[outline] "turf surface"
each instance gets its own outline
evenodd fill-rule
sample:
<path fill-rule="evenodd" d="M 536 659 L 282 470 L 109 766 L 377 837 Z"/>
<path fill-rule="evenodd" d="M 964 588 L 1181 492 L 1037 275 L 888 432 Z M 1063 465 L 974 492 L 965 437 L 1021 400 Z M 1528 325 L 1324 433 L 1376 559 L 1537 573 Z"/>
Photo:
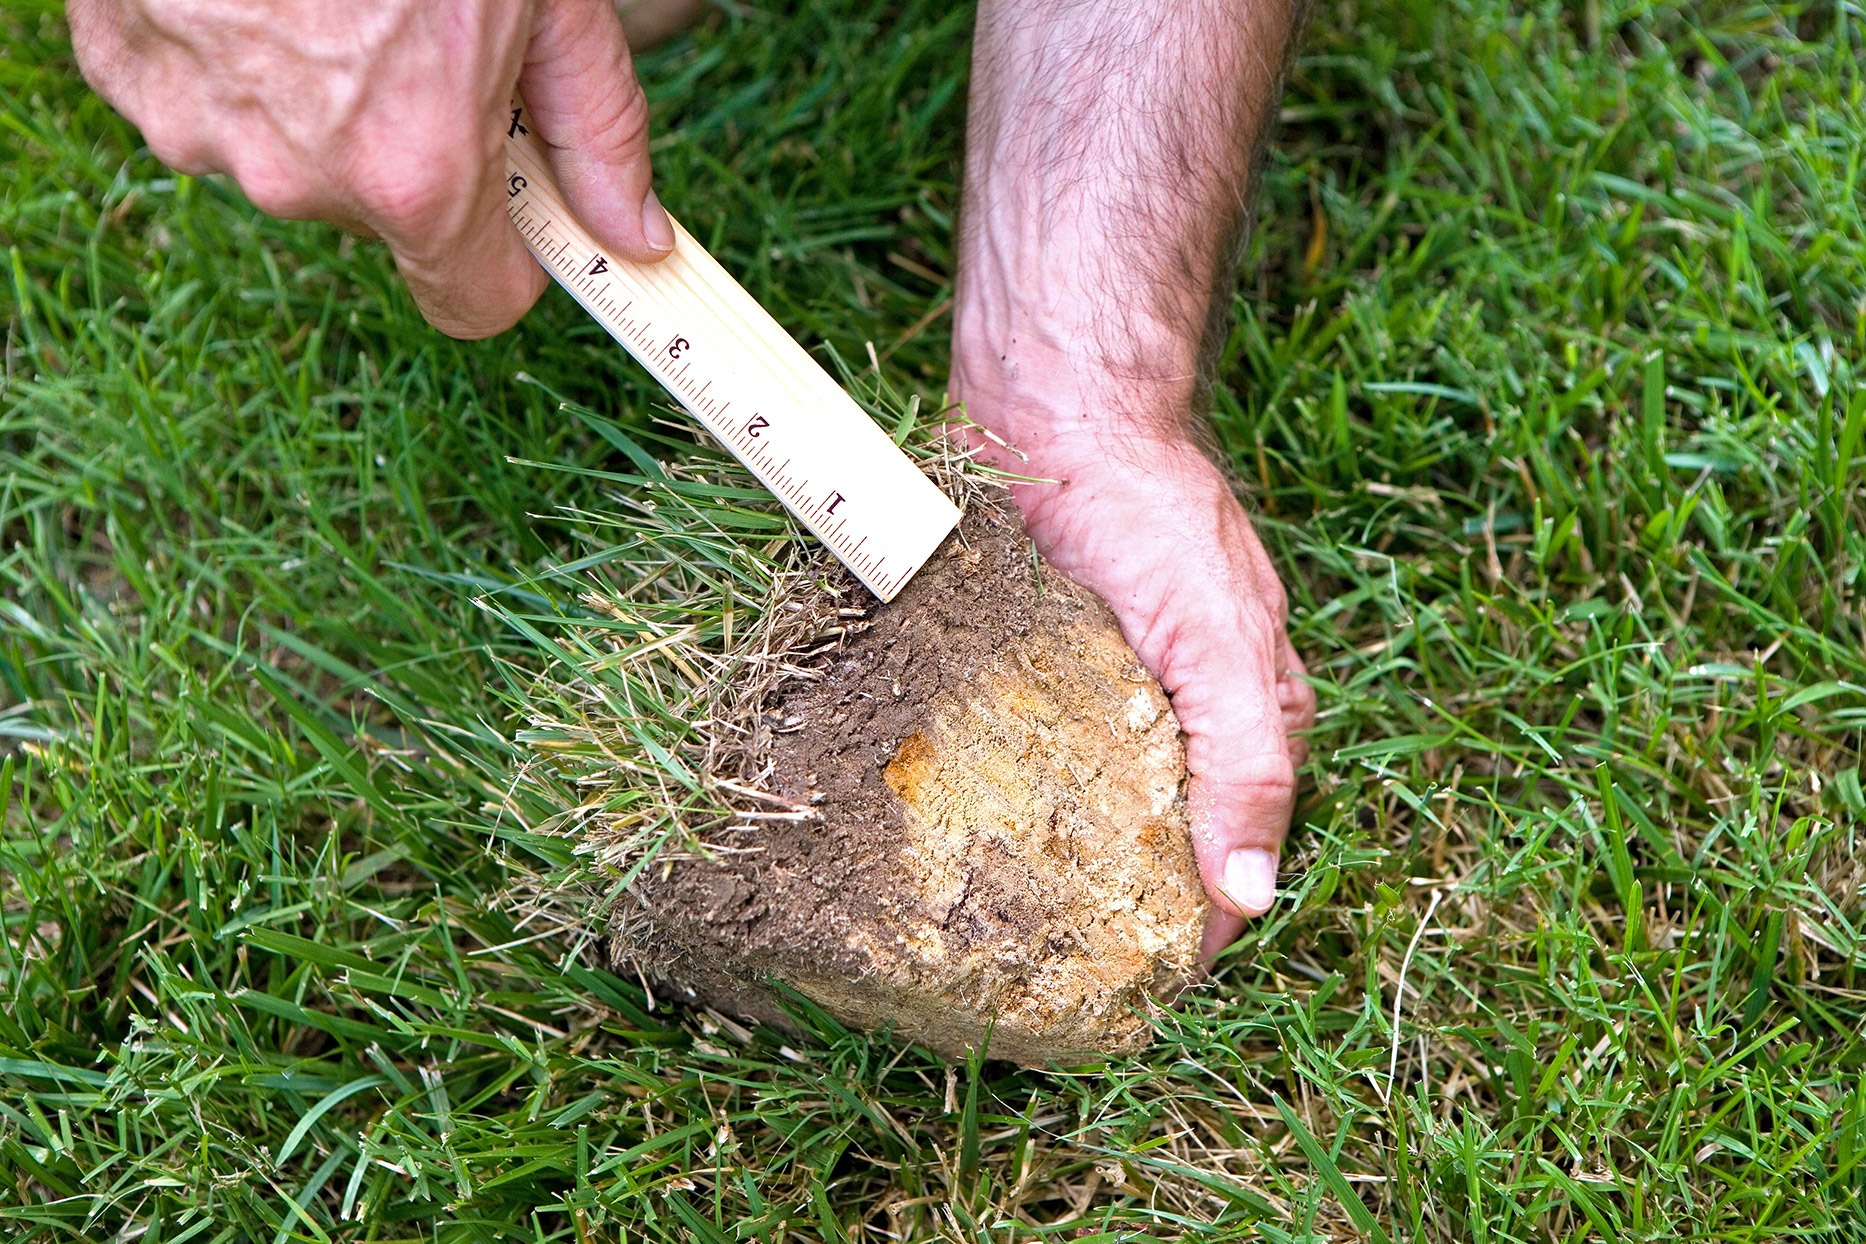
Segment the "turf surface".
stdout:
<path fill-rule="evenodd" d="M 793 535 L 713 452 L 685 445 L 641 375 L 558 293 L 513 334 L 467 347 L 426 330 L 377 247 L 260 217 L 223 183 L 171 177 L 75 76 L 55 5 L 15 0 L 0 15 L 0 242 L 7 252 L 0 500 L 0 1236 L 22 1241 L 905 1239 L 1857 1240 L 1866 1236 L 1866 805 L 1859 760 L 1866 719 L 1866 224 L 1866 41 L 1853 3 L 1327 4 L 1290 88 L 1218 392 L 1216 422 L 1285 575 L 1323 706 L 1283 904 L 1162 1027 L 1149 1057 L 1053 1074 L 958 1067 L 826 1023 L 788 1044 L 655 1008 L 520 896 L 579 867 L 553 805 L 580 771 L 652 833 L 683 793 L 695 665 L 748 627 Z M 660 193 L 794 331 L 853 360 L 873 341 L 896 393 L 939 398 L 969 14 L 929 1 L 825 0 L 785 19 L 733 14 L 643 60 L 657 112 Z M 627 722 L 622 750 L 595 757 L 574 722 L 594 705 Z"/>

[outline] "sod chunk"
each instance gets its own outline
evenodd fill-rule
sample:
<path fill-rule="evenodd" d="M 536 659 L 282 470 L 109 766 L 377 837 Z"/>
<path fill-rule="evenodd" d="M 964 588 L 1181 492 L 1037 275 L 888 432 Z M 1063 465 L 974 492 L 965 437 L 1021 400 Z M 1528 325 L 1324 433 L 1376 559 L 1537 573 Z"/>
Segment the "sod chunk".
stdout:
<path fill-rule="evenodd" d="M 659 859 L 636 883 L 616 926 L 616 954 L 681 997 L 750 1019 L 786 1024 L 773 982 L 781 982 L 850 1025 L 894 1033 L 955 1057 L 974 1047 L 1027 1065 L 1139 1049 L 1150 1038 L 1145 1009 L 1191 980 L 1206 906 L 1186 834 L 1183 745 L 1170 705 L 1099 601 L 1035 559 L 1008 503 L 999 492 L 972 501 L 963 525 L 896 600 L 796 661 L 762 701 L 741 782 L 772 793 L 772 811 L 702 836 L 704 848 Z"/>

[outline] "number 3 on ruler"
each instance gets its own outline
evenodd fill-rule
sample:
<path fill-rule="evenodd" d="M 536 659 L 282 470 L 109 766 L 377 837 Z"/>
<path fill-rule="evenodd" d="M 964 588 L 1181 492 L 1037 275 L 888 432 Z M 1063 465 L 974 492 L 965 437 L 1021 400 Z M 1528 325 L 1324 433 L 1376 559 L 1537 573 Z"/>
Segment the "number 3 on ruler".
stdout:
<path fill-rule="evenodd" d="M 577 223 L 553 181 L 548 152 L 529 130 L 521 107 L 515 99 L 505 132 L 509 216 L 525 242 L 552 276 L 760 479 L 882 600 L 891 600 L 958 521 L 958 510 L 885 433 L 693 238 L 675 224 L 676 249 L 658 263 L 644 268 L 607 255 L 594 236 Z M 694 353 L 691 331 L 707 348 Z"/>

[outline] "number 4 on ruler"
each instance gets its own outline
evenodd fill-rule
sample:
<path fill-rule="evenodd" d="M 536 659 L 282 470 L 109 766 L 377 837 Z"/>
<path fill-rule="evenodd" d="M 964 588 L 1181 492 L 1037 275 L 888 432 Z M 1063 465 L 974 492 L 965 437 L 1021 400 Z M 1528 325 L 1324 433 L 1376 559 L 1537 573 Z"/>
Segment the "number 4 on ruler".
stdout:
<path fill-rule="evenodd" d="M 796 342 L 676 221 L 674 251 L 658 264 L 640 265 L 609 256 L 574 219 L 550 174 L 548 157 L 515 105 L 507 127 L 508 211 L 521 235 L 547 271 L 879 597 L 890 601 L 952 530 L 959 516 L 955 506 Z"/>

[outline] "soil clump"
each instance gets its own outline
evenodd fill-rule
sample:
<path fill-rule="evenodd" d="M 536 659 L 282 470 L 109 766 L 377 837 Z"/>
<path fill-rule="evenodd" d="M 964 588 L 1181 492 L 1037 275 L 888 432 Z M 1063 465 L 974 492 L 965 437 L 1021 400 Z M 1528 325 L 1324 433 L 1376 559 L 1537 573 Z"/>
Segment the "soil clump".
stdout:
<path fill-rule="evenodd" d="M 952 1057 L 985 1043 L 990 1055 L 1029 1064 L 1136 1050 L 1149 1040 L 1144 1008 L 1190 981 L 1206 908 L 1186 834 L 1183 744 L 1168 702 L 1098 600 L 1037 560 L 1002 489 L 973 497 L 960 528 L 892 604 L 881 606 L 851 586 L 837 633 L 788 660 L 788 673 L 765 690 L 737 783 L 776 795 L 769 811 L 700 835 L 704 850 L 653 860 L 618 910 L 616 956 L 689 1001 L 782 1027 L 790 1023 L 769 982 L 782 981 L 849 1025 L 886 1028 Z"/>

